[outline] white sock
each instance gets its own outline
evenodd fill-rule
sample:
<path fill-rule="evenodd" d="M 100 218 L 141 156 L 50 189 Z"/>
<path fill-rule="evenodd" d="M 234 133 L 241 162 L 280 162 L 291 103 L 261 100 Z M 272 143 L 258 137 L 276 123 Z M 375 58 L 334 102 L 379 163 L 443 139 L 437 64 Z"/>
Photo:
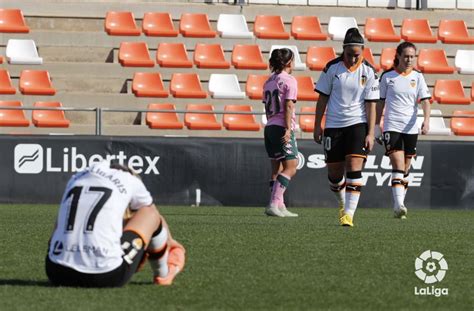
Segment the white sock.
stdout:
<path fill-rule="evenodd" d="M 168 237 L 168 230 L 161 223 L 160 226 L 156 232 L 153 235 L 149 245 L 147 251 L 149 255 L 148 260 L 152 269 L 154 276 L 165 277 L 168 275 L 168 258 L 169 252 L 167 243 Z"/>
<path fill-rule="evenodd" d="M 358 202 L 360 197 L 360 193 L 362 185 L 362 178 L 358 178 L 350 179 L 352 178 L 347 178 L 346 187 L 345 200 L 344 209 L 344 213 L 350 215 L 352 218 L 357 208 Z"/>
<path fill-rule="evenodd" d="M 405 174 L 404 173 L 404 177 L 402 182 L 404 186 L 405 190 L 404 188 L 404 194 L 403 201 L 404 203 L 405 199 L 409 186 L 409 181 L 408 179 L 409 173 Z"/>
<path fill-rule="evenodd" d="M 404 206 L 405 188 L 403 184 L 403 173 L 396 171 L 397 172 L 392 172 L 392 178 L 391 182 L 393 202 L 394 206 L 394 209 L 398 210 L 403 204 Z"/>
<path fill-rule="evenodd" d="M 329 182 L 330 188 L 333 192 L 335 195 L 338 202 L 339 206 L 344 206 L 345 202 L 345 197 L 346 191 L 345 189 L 346 185 L 346 181 L 344 177 L 344 175 L 341 180 L 339 182 L 335 183 L 333 183 L 330 179 Z"/>

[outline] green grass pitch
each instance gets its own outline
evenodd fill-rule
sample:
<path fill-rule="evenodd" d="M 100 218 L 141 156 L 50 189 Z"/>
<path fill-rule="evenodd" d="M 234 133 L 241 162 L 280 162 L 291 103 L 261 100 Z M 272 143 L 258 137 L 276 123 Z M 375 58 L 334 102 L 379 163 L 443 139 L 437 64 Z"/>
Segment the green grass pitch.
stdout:
<path fill-rule="evenodd" d="M 338 227 L 337 209 L 293 209 L 301 214 L 297 219 L 278 219 L 265 217 L 261 208 L 197 207 L 164 207 L 160 209 L 167 218 L 174 236 L 187 247 L 187 265 L 171 287 L 159 287 L 152 285 L 149 267 L 134 276 L 130 284 L 121 289 L 93 289 L 55 288 L 49 286 L 44 271 L 44 256 L 58 207 L 51 205 L 0 205 L 0 310 L 474 310 L 473 286 L 474 282 L 473 212 L 456 210 L 409 210 L 409 220 L 403 221 L 394 219 L 389 209 L 358 209 L 354 228 Z M 414 274 L 414 261 L 424 250 L 435 250 L 444 254 L 449 266 L 445 279 L 434 286 L 449 289 L 449 296 L 414 296 L 414 287 L 427 287 Z"/>

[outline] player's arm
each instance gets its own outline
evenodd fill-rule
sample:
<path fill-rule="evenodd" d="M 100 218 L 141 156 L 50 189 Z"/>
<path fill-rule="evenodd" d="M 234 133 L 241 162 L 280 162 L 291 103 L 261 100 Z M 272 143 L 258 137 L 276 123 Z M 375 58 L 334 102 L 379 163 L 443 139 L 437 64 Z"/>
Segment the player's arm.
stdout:
<path fill-rule="evenodd" d="M 429 99 L 423 99 L 421 102 L 424 116 L 424 120 L 422 124 L 422 128 L 421 130 L 423 135 L 429 134 L 428 133 L 430 129 L 430 120 L 431 108 Z"/>
<path fill-rule="evenodd" d="M 367 151 L 371 151 L 373 147 L 375 134 L 374 133 L 376 117 L 376 101 L 366 101 L 365 104 L 368 126 L 368 131 L 365 142 L 367 150 Z"/>
<path fill-rule="evenodd" d="M 292 125 L 291 127 L 293 113 L 295 108 L 295 104 L 293 100 L 286 100 L 285 103 L 285 134 L 283 138 L 285 143 L 289 142 L 291 138 L 291 131 Z"/>
<path fill-rule="evenodd" d="M 326 110 L 327 105 L 329 97 L 329 96 L 322 94 L 320 94 L 319 98 L 316 105 L 316 112 L 314 128 L 313 134 L 314 140 L 316 143 L 320 144 L 322 140 L 322 121 L 324 113 Z"/>

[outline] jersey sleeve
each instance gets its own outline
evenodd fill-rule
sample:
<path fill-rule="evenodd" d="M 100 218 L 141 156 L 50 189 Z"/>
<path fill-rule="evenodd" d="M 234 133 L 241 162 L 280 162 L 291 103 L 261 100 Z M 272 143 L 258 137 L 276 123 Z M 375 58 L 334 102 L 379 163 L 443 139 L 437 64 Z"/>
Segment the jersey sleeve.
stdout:
<path fill-rule="evenodd" d="M 382 75 L 379 82 L 379 91 L 381 101 L 386 99 L 387 85 L 387 80 L 386 75 Z"/>
<path fill-rule="evenodd" d="M 136 210 L 142 207 L 151 205 L 153 202 L 151 195 L 141 180 L 137 179 L 136 185 L 132 194 L 130 205 L 130 206 L 132 210 Z"/>
<path fill-rule="evenodd" d="M 367 101 L 380 100 L 379 83 L 377 77 L 375 73 L 372 69 L 370 69 L 364 91 L 365 95 L 364 99 Z"/>
<path fill-rule="evenodd" d="M 287 82 L 285 85 L 286 99 L 296 101 L 297 99 L 297 81 L 292 76 Z"/>
<path fill-rule="evenodd" d="M 420 74 L 419 77 L 417 94 L 417 98 L 420 100 L 431 99 L 431 95 L 429 91 L 428 87 L 422 74 Z"/>
<path fill-rule="evenodd" d="M 321 94 L 328 96 L 331 94 L 332 88 L 332 80 L 331 78 L 332 72 L 331 68 L 326 67 L 321 73 L 321 74 L 316 84 L 315 91 Z"/>

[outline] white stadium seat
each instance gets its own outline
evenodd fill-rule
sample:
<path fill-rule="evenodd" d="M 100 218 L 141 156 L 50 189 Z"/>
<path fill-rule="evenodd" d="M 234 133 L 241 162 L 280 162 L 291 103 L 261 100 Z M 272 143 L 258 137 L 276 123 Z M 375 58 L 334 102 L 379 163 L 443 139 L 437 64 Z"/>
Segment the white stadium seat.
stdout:
<path fill-rule="evenodd" d="M 244 15 L 234 14 L 220 14 L 218 20 L 217 25 L 217 29 L 219 33 L 222 38 L 253 38 L 254 36 L 253 32 L 250 32 L 248 28 L 246 19 Z"/>
<path fill-rule="evenodd" d="M 276 0 L 249 0 L 247 1 L 251 4 L 278 4 L 278 1 Z"/>
<path fill-rule="evenodd" d="M 474 74 L 474 50 L 457 50 L 455 58 L 455 66 L 460 74 Z"/>
<path fill-rule="evenodd" d="M 455 9 L 456 7 L 456 0 L 430 0 L 428 1 L 427 2 L 427 7 L 430 9 Z"/>
<path fill-rule="evenodd" d="M 474 1 L 472 0 L 457 0 L 457 8 L 460 9 L 465 9 L 474 10 Z"/>
<path fill-rule="evenodd" d="M 397 0 L 397 6 L 401 8 L 416 8 L 416 4 L 417 0 Z"/>
<path fill-rule="evenodd" d="M 337 6 L 337 0 L 309 0 L 308 3 L 309 5 L 313 5 L 320 6 L 318 5 L 325 6 Z"/>
<path fill-rule="evenodd" d="M 357 22 L 355 18 L 353 17 L 330 17 L 330 18 L 328 26 L 328 32 L 332 40 L 336 40 L 341 41 L 343 40 L 348 29 L 353 27 L 358 28 Z"/>
<path fill-rule="evenodd" d="M 450 128 L 445 125 L 444 119 L 443 119 L 441 110 L 433 109 L 431 110 L 430 121 L 430 129 L 428 134 L 433 135 L 451 135 L 452 133 Z M 423 111 L 422 109 L 418 109 L 417 125 L 420 132 L 421 134 L 421 127 L 424 119 L 423 115 Z"/>
<path fill-rule="evenodd" d="M 274 49 L 287 48 L 292 50 L 295 55 L 294 70 L 306 70 L 306 65 L 301 59 L 297 46 L 293 45 L 273 45 L 271 46 L 270 55 Z"/>
<path fill-rule="evenodd" d="M 228 99 L 243 99 L 246 97 L 245 92 L 241 91 L 238 79 L 235 74 L 211 74 L 209 82 L 209 92 L 213 98 Z"/>
<path fill-rule="evenodd" d="M 377 7 L 392 8 L 396 7 L 397 3 L 397 0 L 368 0 L 368 7 Z"/>
<path fill-rule="evenodd" d="M 13 39 L 9 39 L 7 43 L 6 51 L 6 55 L 7 59 L 10 64 L 18 64 L 39 65 L 43 63 L 43 58 L 39 57 L 35 42 L 33 40 Z"/>
<path fill-rule="evenodd" d="M 306 0 L 278 0 L 278 4 L 289 5 L 307 5 L 308 3 L 308 1 Z"/>
<path fill-rule="evenodd" d="M 366 0 L 338 0 L 338 6 L 343 6 L 360 7 L 366 7 Z"/>

